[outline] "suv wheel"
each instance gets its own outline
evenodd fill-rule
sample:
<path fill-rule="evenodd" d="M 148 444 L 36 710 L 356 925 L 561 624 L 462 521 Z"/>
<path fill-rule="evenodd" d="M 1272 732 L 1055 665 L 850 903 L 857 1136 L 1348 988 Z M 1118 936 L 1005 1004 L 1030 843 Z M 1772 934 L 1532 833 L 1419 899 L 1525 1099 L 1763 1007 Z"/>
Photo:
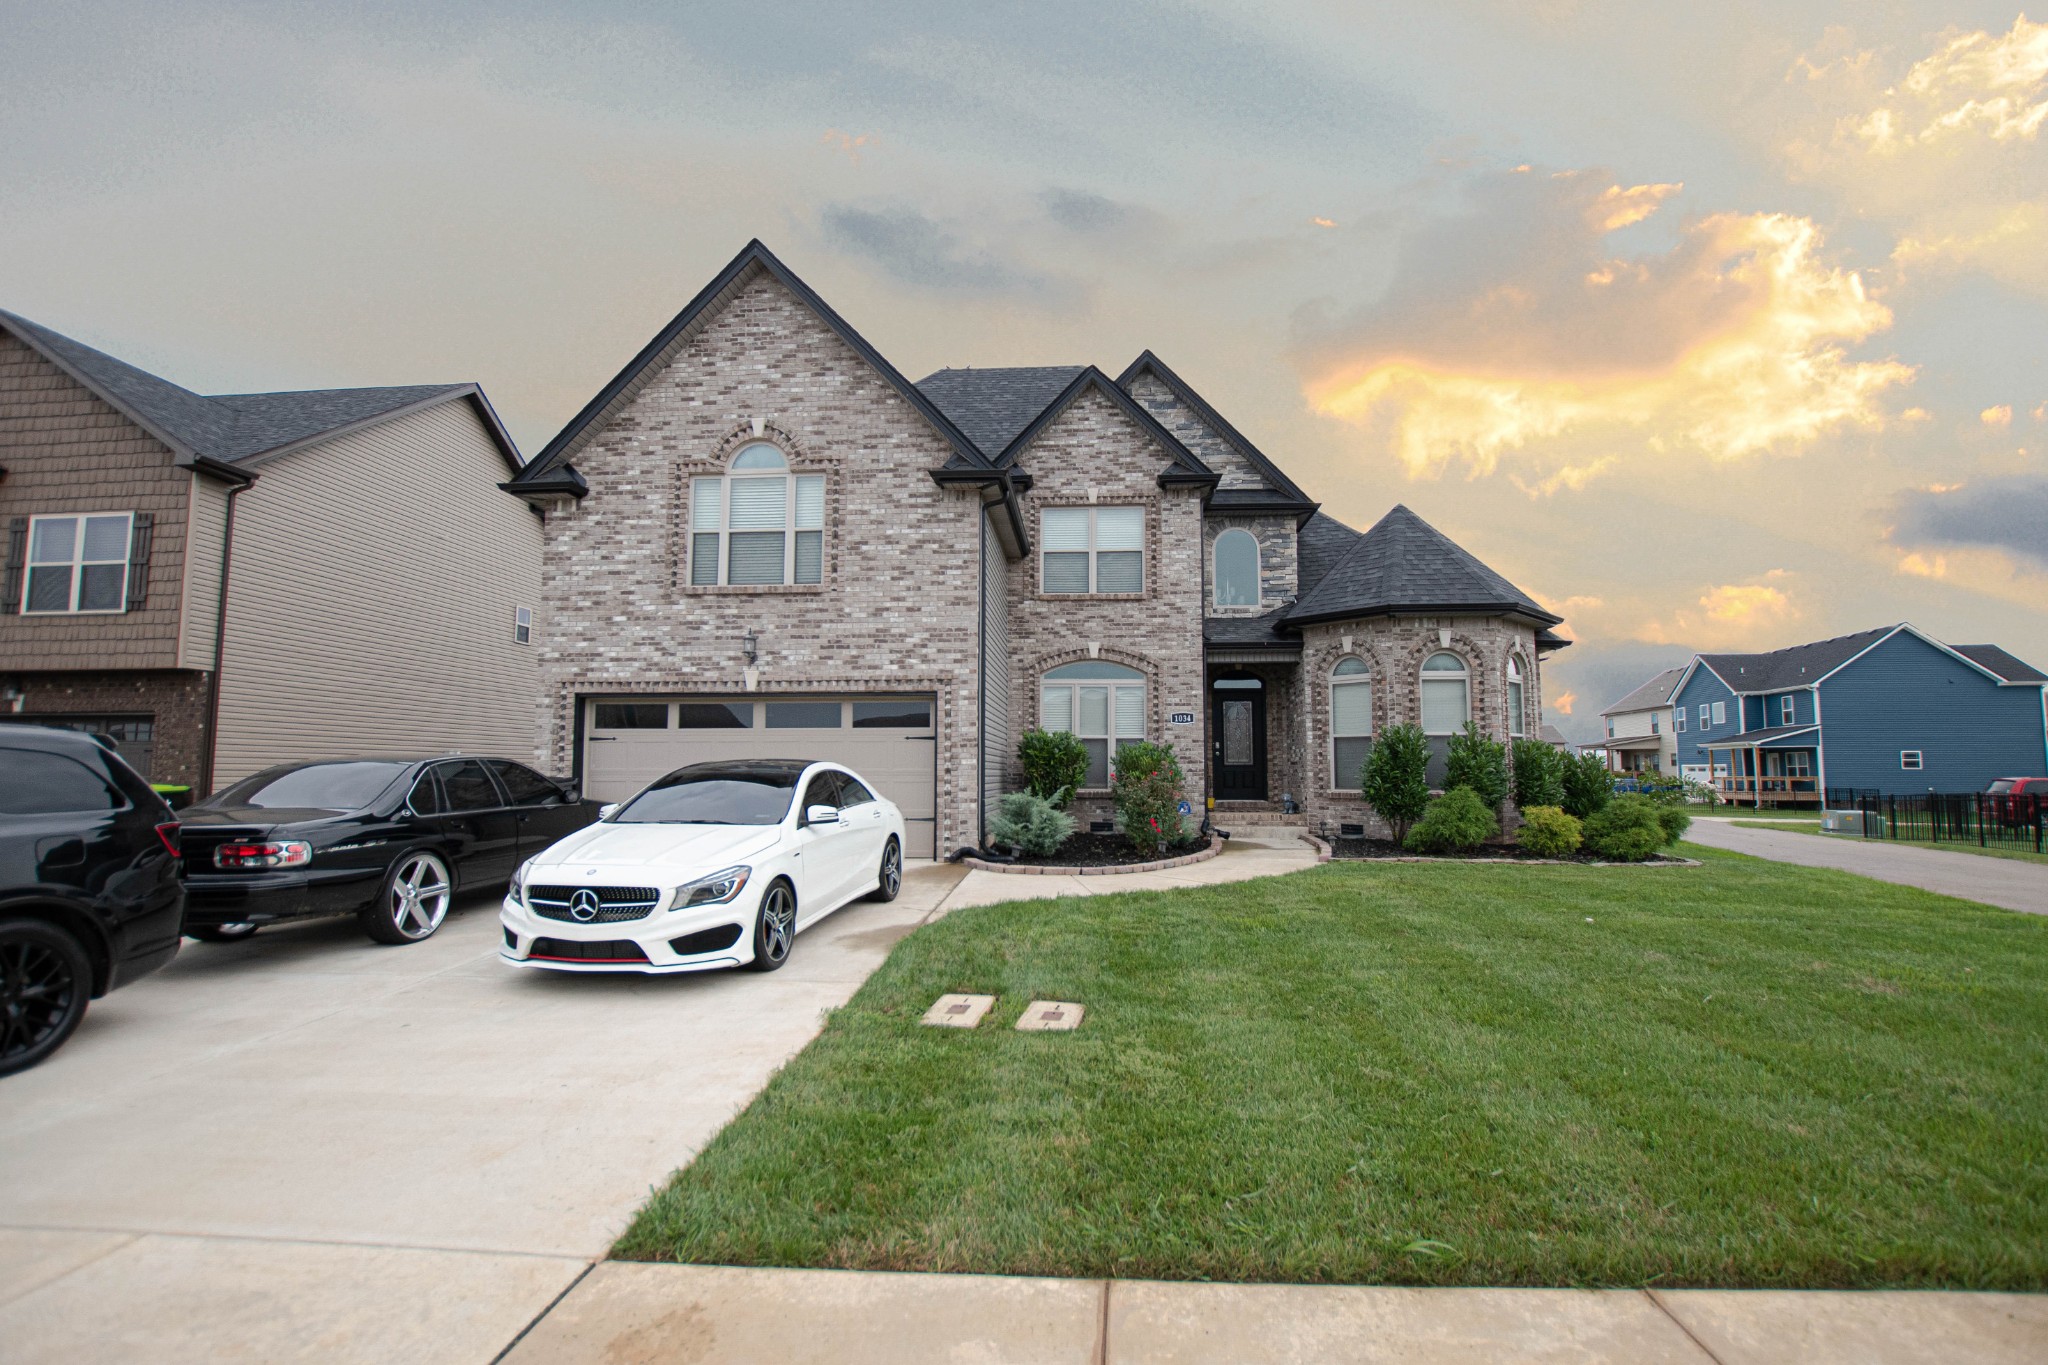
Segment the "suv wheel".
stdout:
<path fill-rule="evenodd" d="M 42 1062 L 70 1036 L 84 1015 L 91 990 L 91 966 L 84 949 L 70 933 L 40 920 L 16 918 L 0 921 L 0 1076 L 23 1070 Z"/>

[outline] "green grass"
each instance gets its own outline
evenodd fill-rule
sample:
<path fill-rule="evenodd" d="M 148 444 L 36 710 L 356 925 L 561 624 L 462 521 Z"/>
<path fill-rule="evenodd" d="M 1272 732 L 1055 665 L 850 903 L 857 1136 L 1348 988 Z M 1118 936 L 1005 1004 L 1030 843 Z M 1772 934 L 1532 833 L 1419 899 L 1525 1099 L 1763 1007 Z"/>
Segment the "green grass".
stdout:
<path fill-rule="evenodd" d="M 960 911 L 912 935 L 746 1111 L 644 1208 L 615 1251 L 621 1257 L 721 1263 L 1238 1280 L 1501 1284 L 2048 1288 L 2048 922 L 1854 877 L 1687 846 L 1699 869 L 1333 864 L 1283 878 L 1194 890 L 1001 905 Z M 939 993 L 996 992 L 1000 1004 L 976 1032 L 922 1028 L 916 1021 Z M 1019 1034 L 1010 1027 L 1031 998 L 1080 1000 L 1090 1011 L 1079 1033 Z"/>
<path fill-rule="evenodd" d="M 1990 844 L 1981 847 L 1974 843 L 1954 841 L 1889 840 L 1871 842 L 1909 847 L 1926 848 L 2048 865 L 2048 853 L 2035 853 L 2029 848 Z M 1737 827 L 1771 829 L 1821 836 L 1846 841 L 1853 836 L 1831 835 L 1812 824 L 1774 820 L 1733 820 L 1726 822 Z"/>

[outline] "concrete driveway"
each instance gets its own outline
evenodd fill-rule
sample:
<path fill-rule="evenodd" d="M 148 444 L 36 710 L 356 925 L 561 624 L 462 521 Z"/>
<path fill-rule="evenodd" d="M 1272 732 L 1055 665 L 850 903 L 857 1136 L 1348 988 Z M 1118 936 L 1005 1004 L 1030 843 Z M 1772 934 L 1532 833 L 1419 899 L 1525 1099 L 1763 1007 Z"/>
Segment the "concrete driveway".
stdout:
<path fill-rule="evenodd" d="M 959 881 L 958 868 L 913 866 L 900 899 L 887 907 L 859 901 L 803 935 L 783 971 L 655 978 L 554 975 L 501 964 L 495 896 L 466 902 L 431 941 L 402 948 L 373 945 L 346 921 L 272 929 L 241 945 L 190 944 L 161 974 L 95 1003 L 76 1037 L 49 1064 L 0 1082 L 0 1360 L 490 1360 L 601 1256 L 645 1197 L 738 1111 Z"/>
<path fill-rule="evenodd" d="M 2048 914 L 2048 865 L 1870 840 L 1741 827 L 1722 817 L 1696 818 L 1686 837 L 1696 843 L 1800 865 L 1838 869 L 1877 879 L 2028 913 Z"/>

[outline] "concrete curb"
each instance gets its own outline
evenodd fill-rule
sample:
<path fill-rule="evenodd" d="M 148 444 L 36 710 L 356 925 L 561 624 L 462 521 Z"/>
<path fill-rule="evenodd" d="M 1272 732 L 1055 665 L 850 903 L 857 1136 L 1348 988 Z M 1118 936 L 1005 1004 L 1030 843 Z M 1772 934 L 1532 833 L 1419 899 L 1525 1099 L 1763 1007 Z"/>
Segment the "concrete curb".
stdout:
<path fill-rule="evenodd" d="M 1313 834 L 1305 833 L 1298 836 L 1316 852 L 1318 865 L 1331 861 L 1334 856 L 1334 851 L 1331 845 Z"/>
<path fill-rule="evenodd" d="M 1111 866 L 1023 866 L 990 862 L 971 856 L 962 856 L 959 863 L 974 869 L 1009 875 L 1073 876 L 1120 875 L 1163 870 L 1187 866 L 1214 858 L 1221 851 L 1223 840 L 1219 835 L 1212 834 L 1208 847 L 1195 853 L 1168 859 L 1136 864 Z"/>

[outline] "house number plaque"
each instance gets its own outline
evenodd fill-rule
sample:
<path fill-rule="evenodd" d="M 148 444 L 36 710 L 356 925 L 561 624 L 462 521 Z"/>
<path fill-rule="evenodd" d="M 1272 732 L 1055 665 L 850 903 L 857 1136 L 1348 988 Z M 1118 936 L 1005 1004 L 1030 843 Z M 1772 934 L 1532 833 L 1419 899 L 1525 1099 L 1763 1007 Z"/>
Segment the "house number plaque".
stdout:
<path fill-rule="evenodd" d="M 1175 711 L 1170 714 L 1170 723 L 1174 725 L 1191 725 L 1195 723 L 1197 718 L 1195 713 L 1191 711 Z"/>

